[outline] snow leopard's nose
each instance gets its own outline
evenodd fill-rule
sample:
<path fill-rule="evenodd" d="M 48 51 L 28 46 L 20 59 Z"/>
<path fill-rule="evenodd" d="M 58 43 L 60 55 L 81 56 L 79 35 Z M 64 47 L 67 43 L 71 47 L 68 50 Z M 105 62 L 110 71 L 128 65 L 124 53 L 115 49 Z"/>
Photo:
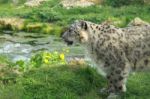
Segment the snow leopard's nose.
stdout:
<path fill-rule="evenodd" d="M 61 37 L 62 37 L 63 41 L 66 41 L 64 42 L 68 44 L 66 45 L 72 45 L 73 43 L 73 41 L 68 40 L 67 33 L 65 33 L 67 32 L 63 33 Z"/>

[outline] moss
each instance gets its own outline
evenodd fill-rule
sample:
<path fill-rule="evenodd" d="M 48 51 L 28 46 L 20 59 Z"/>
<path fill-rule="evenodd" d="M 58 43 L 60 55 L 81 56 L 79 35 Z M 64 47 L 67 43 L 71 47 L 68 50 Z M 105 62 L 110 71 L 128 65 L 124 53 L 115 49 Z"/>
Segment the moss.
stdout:
<path fill-rule="evenodd" d="M 27 32 L 38 32 L 43 28 L 43 24 L 39 23 L 31 23 L 27 24 L 25 28 Z"/>
<path fill-rule="evenodd" d="M 61 34 L 63 30 L 63 28 L 59 26 L 54 26 L 54 28 L 52 32 L 52 34 L 56 35 L 56 36 L 60 37 Z"/>
<path fill-rule="evenodd" d="M 46 26 L 42 29 L 42 31 L 43 33 L 50 34 L 53 29 L 50 25 Z"/>

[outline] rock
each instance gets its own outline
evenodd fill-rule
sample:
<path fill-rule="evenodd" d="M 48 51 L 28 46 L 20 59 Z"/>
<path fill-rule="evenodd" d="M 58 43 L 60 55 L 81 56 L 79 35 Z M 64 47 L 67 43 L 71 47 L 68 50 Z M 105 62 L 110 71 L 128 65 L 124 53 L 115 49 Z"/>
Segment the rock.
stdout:
<path fill-rule="evenodd" d="M 145 5 L 146 4 L 150 4 L 150 0 L 144 0 Z"/>
<path fill-rule="evenodd" d="M 109 17 L 107 20 L 101 23 L 100 24 L 104 23 L 109 24 L 116 26 L 122 26 L 124 24 L 122 19 L 114 17 Z"/>
<path fill-rule="evenodd" d="M 69 60 L 68 64 L 73 65 L 85 65 L 86 63 L 84 59 L 80 58 L 76 58 Z"/>
<path fill-rule="evenodd" d="M 138 26 L 145 25 L 149 25 L 149 23 L 144 21 L 138 17 L 137 17 L 131 21 L 127 26 Z"/>
<path fill-rule="evenodd" d="M 22 30 L 24 27 L 24 20 L 19 18 L 0 18 L 0 28 L 12 30 Z"/>
<path fill-rule="evenodd" d="M 12 0 L 13 2 L 13 4 L 17 5 L 19 2 L 19 0 Z"/>
<path fill-rule="evenodd" d="M 94 3 L 90 1 L 84 0 L 63 0 L 61 3 L 63 7 L 68 8 L 68 9 L 72 7 L 87 7 L 93 5 L 94 5 Z"/>
<path fill-rule="evenodd" d="M 31 7 L 35 7 L 40 5 L 44 2 L 48 0 L 29 0 L 25 3 L 23 4 L 26 6 Z"/>
<path fill-rule="evenodd" d="M 96 4 L 101 4 L 105 1 L 103 0 L 86 0 L 92 2 Z"/>

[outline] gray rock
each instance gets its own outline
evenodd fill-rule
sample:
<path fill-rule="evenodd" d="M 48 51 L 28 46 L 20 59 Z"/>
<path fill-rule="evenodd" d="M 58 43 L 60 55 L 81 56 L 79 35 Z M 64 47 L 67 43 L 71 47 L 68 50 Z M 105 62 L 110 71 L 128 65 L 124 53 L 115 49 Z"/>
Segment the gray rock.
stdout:
<path fill-rule="evenodd" d="M 146 25 L 150 25 L 149 23 L 144 21 L 138 17 L 134 18 L 127 26 L 137 26 Z"/>
<path fill-rule="evenodd" d="M 68 9 L 74 7 L 87 7 L 93 5 L 94 5 L 94 3 L 89 1 L 81 0 L 63 0 L 61 3 L 62 6 Z"/>

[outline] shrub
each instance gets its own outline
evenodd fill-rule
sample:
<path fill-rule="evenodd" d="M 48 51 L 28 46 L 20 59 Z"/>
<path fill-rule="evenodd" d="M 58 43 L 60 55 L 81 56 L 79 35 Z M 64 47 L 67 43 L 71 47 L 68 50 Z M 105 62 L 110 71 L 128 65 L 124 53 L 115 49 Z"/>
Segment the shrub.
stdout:
<path fill-rule="evenodd" d="M 44 12 L 46 11 L 38 12 L 38 11 L 35 13 L 40 20 L 46 22 L 53 22 L 57 21 L 61 19 L 61 15 L 60 14 L 56 12 L 51 10 L 52 11 L 48 11 Z"/>
<path fill-rule="evenodd" d="M 61 20 L 62 20 L 62 16 L 61 13 L 60 13 L 57 11 L 51 10 L 50 8 L 45 7 L 41 8 L 35 8 L 30 12 L 29 12 L 22 17 L 29 18 L 35 21 L 48 22 L 55 22 Z"/>

